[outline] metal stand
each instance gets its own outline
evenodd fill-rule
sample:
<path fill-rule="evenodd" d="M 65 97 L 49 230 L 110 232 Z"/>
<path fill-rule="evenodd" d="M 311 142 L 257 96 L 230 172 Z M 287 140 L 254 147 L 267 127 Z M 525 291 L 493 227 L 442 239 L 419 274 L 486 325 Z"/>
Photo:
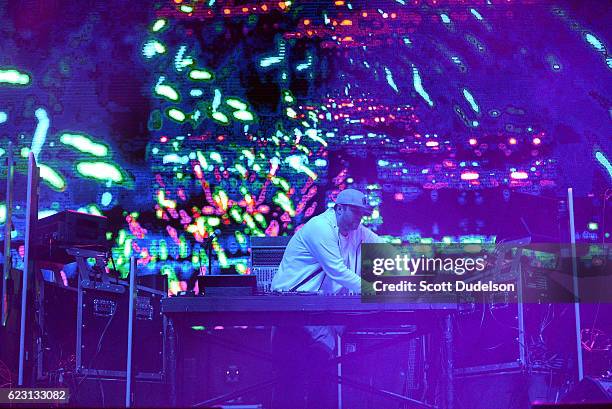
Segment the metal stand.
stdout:
<path fill-rule="evenodd" d="M 211 275 L 213 274 L 212 269 L 212 260 L 213 246 L 212 239 L 209 239 L 206 245 L 206 249 L 208 261 L 208 270 L 206 273 L 207 275 Z M 199 290 L 202 291 L 202 289 Z"/>
<path fill-rule="evenodd" d="M 3 274 L 2 297 L 2 316 L 1 318 L 2 326 L 6 326 L 8 318 L 9 306 L 8 301 L 8 286 L 12 264 L 11 257 L 11 242 L 12 220 L 12 212 L 14 193 L 14 182 L 13 184 L 14 175 L 13 144 L 9 140 L 7 151 L 7 176 L 6 199 L 6 212 L 4 236 L 4 257 Z"/>
<path fill-rule="evenodd" d="M 580 311 L 579 294 L 578 277 L 577 264 L 576 243 L 574 219 L 573 190 L 572 188 L 568 188 L 568 199 L 569 223 L 571 246 L 572 267 L 573 283 L 574 305 L 576 336 L 577 360 L 578 378 L 579 383 L 584 377 L 583 361 L 581 339 L 581 326 Z"/>
<path fill-rule="evenodd" d="M 129 293 L 128 326 L 127 352 L 126 375 L 126 383 L 125 406 L 128 409 L 131 405 L 131 400 L 132 392 L 131 394 L 132 378 L 132 364 L 133 334 L 134 324 L 133 326 L 134 312 L 134 306 L 137 296 L 135 283 L 136 269 L 136 259 L 134 255 L 130 259 L 130 278 Z"/>
<path fill-rule="evenodd" d="M 19 361 L 18 378 L 18 386 L 23 386 L 24 384 L 25 349 L 25 343 L 27 303 L 27 299 L 28 281 L 31 274 L 31 248 L 32 244 L 30 239 L 32 235 L 33 225 L 35 222 L 34 218 L 37 218 L 37 208 L 38 200 L 37 196 L 38 182 L 38 168 L 33 153 L 30 152 L 29 156 L 28 167 L 27 202 L 26 215 L 24 264 L 22 282 L 21 306 L 20 327 Z"/>
<path fill-rule="evenodd" d="M 443 345 L 444 355 L 446 359 L 445 372 L 446 370 L 444 385 L 446 390 L 444 407 L 448 409 L 454 409 L 454 365 L 453 342 L 453 327 L 452 316 L 449 314 L 444 317 L 443 340 Z"/>
<path fill-rule="evenodd" d="M 177 392 L 176 365 L 177 361 L 176 356 L 176 335 L 173 320 L 168 318 L 167 328 L 168 352 L 168 365 L 167 363 L 168 371 L 168 376 L 170 399 L 170 407 L 177 407 Z"/>
<path fill-rule="evenodd" d="M 78 283 L 78 287 L 82 289 L 94 289 L 118 293 L 122 293 L 125 291 L 123 286 L 118 284 L 112 284 L 109 276 L 106 272 L 106 263 L 107 253 L 103 251 L 89 250 L 78 248 L 67 248 L 66 253 L 75 257 L 77 263 L 79 278 Z M 95 265 L 91 268 L 86 260 L 92 257 L 95 261 Z"/>
<path fill-rule="evenodd" d="M 78 274 L 77 299 L 77 309 L 81 309 L 84 304 L 84 290 L 93 289 L 117 294 L 121 294 L 125 292 L 124 286 L 117 284 L 112 284 L 106 271 L 106 266 L 105 261 L 107 256 L 105 252 L 92 250 L 86 250 L 78 248 L 67 248 L 66 253 L 76 258 Z M 77 313 L 76 328 L 76 365 L 78 372 L 83 365 L 83 356 L 82 352 L 83 336 L 81 329 L 83 324 L 82 320 L 83 318 L 82 313 Z M 87 260 L 91 258 L 95 259 L 95 263 L 93 267 L 88 264 Z M 87 373 L 80 373 L 86 376 L 90 376 L 89 369 Z"/>
<path fill-rule="evenodd" d="M 338 409 L 343 409 L 342 392 L 342 384 L 339 382 L 337 387 Z M 342 337 L 339 333 L 336 338 L 337 346 L 337 355 L 338 357 L 342 357 Z M 337 375 L 340 379 L 342 376 L 342 364 L 340 361 L 337 365 Z"/>
<path fill-rule="evenodd" d="M 446 390 L 444 408 L 453 408 L 454 397 L 453 378 L 453 337 L 451 316 L 445 314 L 441 317 L 443 321 L 443 344 L 446 357 L 446 375 L 444 381 L 444 386 Z M 327 375 L 332 380 L 372 394 L 392 399 L 396 402 L 429 409 L 436 408 L 436 406 L 410 398 L 406 396 L 388 391 L 360 382 L 353 380 L 337 374 Z M 397 336 L 369 347 L 359 352 L 349 353 L 329 360 L 328 364 L 337 367 L 344 362 L 362 357 L 364 355 L 376 352 L 395 345 L 399 342 L 406 341 L 429 332 L 422 329 L 410 334 Z M 211 398 L 192 406 L 197 407 L 209 407 L 217 405 L 255 390 L 259 390 L 265 387 L 271 387 L 281 380 L 278 376 L 270 379 L 257 383 L 223 395 Z M 270 354 L 250 348 L 239 343 L 229 342 L 225 339 L 215 339 L 214 335 L 209 335 L 212 341 L 229 349 L 243 352 L 272 362 L 274 359 Z M 177 363 L 170 362 L 171 367 Z M 173 401 L 177 398 L 171 395 Z M 172 317 L 169 324 L 172 325 Z"/>

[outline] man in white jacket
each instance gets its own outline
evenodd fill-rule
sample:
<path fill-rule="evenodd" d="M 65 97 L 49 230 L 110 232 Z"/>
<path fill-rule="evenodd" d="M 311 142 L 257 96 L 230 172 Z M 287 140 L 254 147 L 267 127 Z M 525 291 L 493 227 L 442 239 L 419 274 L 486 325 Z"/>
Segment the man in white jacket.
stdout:
<path fill-rule="evenodd" d="M 362 218 L 372 212 L 363 193 L 354 189 L 345 189 L 338 194 L 334 207 L 308 221 L 289 241 L 279 268 L 272 281 L 272 289 L 276 291 L 293 291 L 335 294 L 344 291 L 359 293 L 362 287 L 360 272 L 361 243 L 375 243 L 383 241 L 380 237 L 360 223 Z M 322 376 L 321 372 L 334 373 L 326 362 L 335 355 L 337 328 L 325 326 L 294 327 L 285 325 L 275 329 L 273 340 L 273 350 L 278 359 L 277 368 L 282 380 L 274 395 L 274 408 L 282 408 L 293 402 L 291 407 L 298 409 L 305 408 L 327 409 L 335 406 L 335 384 L 332 379 Z"/>
<path fill-rule="evenodd" d="M 361 293 L 360 262 L 361 243 L 376 243 L 381 241 L 379 236 L 366 227 L 360 224 L 362 217 L 372 212 L 364 194 L 354 189 L 345 189 L 338 194 L 334 207 L 308 221 L 289 241 L 279 268 L 272 281 L 272 289 L 276 291 L 301 291 L 337 294 L 344 286 L 349 292 Z"/>

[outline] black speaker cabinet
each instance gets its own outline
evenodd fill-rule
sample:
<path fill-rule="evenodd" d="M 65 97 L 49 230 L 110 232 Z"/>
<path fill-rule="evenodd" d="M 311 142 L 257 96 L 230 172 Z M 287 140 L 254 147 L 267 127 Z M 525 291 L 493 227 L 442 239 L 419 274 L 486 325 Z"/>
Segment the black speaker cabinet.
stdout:
<path fill-rule="evenodd" d="M 121 378 L 126 376 L 129 290 L 127 286 L 122 294 L 90 288 L 83 288 L 78 306 L 76 323 L 77 335 L 76 367 L 78 375 L 113 378 Z M 138 286 L 133 328 L 133 371 L 136 379 L 149 380 L 163 380 L 165 372 L 165 318 L 161 312 L 161 302 L 163 292 Z"/>
<path fill-rule="evenodd" d="M 422 401 L 424 396 L 426 378 L 425 373 L 425 356 L 424 339 L 420 337 L 399 340 L 388 348 L 378 349 L 342 364 L 341 369 L 343 377 L 374 387 Z M 374 394 L 343 384 L 341 388 L 342 404 L 344 408 L 360 408 L 364 409 L 395 408 L 402 407 L 398 401 Z M 342 338 L 342 354 L 359 353 L 372 348 L 381 343 L 398 337 L 397 333 L 386 333 L 362 331 L 346 333 Z"/>
<path fill-rule="evenodd" d="M 42 280 L 37 281 L 35 337 L 34 345 L 36 368 L 36 379 L 39 383 L 58 382 L 68 374 L 80 376 L 109 378 L 122 378 L 126 377 L 128 317 L 128 289 L 119 294 L 93 289 L 83 289 L 80 298 L 78 289 Z M 165 319 L 161 313 L 161 304 L 162 292 L 145 287 L 139 286 L 135 308 L 133 331 L 133 369 L 136 379 L 160 381 L 165 378 Z"/>
<path fill-rule="evenodd" d="M 76 340 L 77 288 L 67 287 L 51 282 L 42 280 L 38 282 L 37 299 L 38 310 L 36 327 L 40 336 L 35 344 L 36 350 L 36 377 L 38 381 L 55 381 L 75 369 Z"/>
<path fill-rule="evenodd" d="M 185 407 L 199 403 L 220 395 L 233 392 L 250 385 L 273 378 L 273 368 L 271 362 L 261 357 L 270 353 L 270 328 L 256 327 L 239 328 L 233 327 L 221 329 L 203 328 L 182 328 L 177 335 L 179 343 L 177 376 L 179 404 Z M 236 397 L 230 401 L 215 406 L 248 405 L 262 405 L 266 409 L 270 404 L 272 388 L 265 388 Z M 234 406 L 241 408 L 254 406 Z"/>

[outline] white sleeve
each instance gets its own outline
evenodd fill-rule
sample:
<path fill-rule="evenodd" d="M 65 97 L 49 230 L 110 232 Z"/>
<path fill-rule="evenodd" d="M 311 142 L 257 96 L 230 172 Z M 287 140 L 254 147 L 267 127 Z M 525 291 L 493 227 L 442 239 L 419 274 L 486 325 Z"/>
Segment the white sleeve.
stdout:
<path fill-rule="evenodd" d="M 385 243 L 385 240 L 374 232 L 368 228 L 364 226 L 362 226 L 362 242 L 365 243 Z"/>
<path fill-rule="evenodd" d="M 347 268 L 341 256 L 336 234 L 331 226 L 321 223 L 305 225 L 302 230 L 302 236 L 304 244 L 321 266 L 324 272 L 333 280 L 352 291 L 357 292 L 361 292 L 361 278 Z"/>

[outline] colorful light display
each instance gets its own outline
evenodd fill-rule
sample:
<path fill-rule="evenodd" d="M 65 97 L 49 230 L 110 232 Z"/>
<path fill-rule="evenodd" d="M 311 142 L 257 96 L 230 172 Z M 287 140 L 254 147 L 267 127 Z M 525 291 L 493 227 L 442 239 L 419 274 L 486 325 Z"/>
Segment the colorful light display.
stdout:
<path fill-rule="evenodd" d="M 0 100 L 0 160 L 10 138 L 19 146 L 18 173 L 23 176 L 26 153 L 35 152 L 42 171 L 41 212 L 46 215 L 67 208 L 108 215 L 112 222 L 113 254 L 120 270 L 126 273 L 129 256 L 137 253 L 142 273 L 162 273 L 170 276 L 172 292 L 184 287 L 185 277 L 209 265 L 202 242 L 218 227 L 224 234 L 213 241 L 220 268 L 248 273 L 249 235 L 292 235 L 309 217 L 324 210 L 340 189 L 351 186 L 365 190 L 376 211 L 364 222 L 393 240 L 475 237 L 493 241 L 495 230 L 476 213 L 448 228 L 422 224 L 411 215 L 410 206 L 423 199 L 471 203 L 461 195 L 494 192 L 486 200 L 507 203 L 509 193 L 554 194 L 569 185 L 580 185 L 587 194 L 610 181 L 609 101 L 602 83 L 612 66 L 607 35 L 568 5 L 544 7 L 531 1 L 390 1 L 366 5 L 352 1 L 308 2 L 290 1 L 258 2 L 165 0 L 106 19 L 82 6 L 83 24 L 62 27 L 47 45 L 48 55 L 27 64 L 17 56 L 30 45 L 10 25 L 0 30 L 13 41 L 0 47 L 7 59 L 0 64 L 0 90 L 9 96 Z M 591 177 L 575 177 L 567 170 L 590 166 Z M 589 146 L 579 160 L 567 158 L 578 149 L 572 144 Z M 33 28 L 36 39 L 44 39 L 44 30 Z"/>

